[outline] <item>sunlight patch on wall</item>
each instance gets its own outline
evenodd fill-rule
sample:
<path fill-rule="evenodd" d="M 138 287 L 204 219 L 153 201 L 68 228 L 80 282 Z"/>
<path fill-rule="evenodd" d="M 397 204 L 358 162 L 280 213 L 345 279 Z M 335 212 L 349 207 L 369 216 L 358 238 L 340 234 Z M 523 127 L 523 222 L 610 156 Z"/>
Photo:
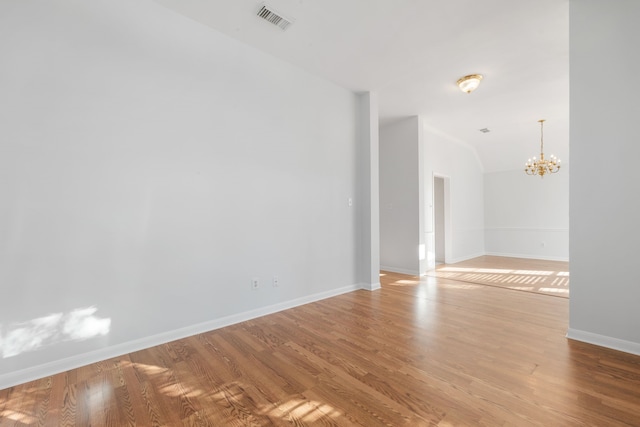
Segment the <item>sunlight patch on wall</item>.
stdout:
<path fill-rule="evenodd" d="M 64 341 L 83 341 L 93 337 L 106 335 L 110 332 L 111 318 L 99 318 L 93 314 L 98 310 L 95 306 L 86 308 L 76 309 L 66 314 L 62 313 L 57 313 L 23 322 L 10 324 L 6 329 L 0 324 L 0 352 L 3 358 L 13 357 L 25 352 L 32 351 Z"/>

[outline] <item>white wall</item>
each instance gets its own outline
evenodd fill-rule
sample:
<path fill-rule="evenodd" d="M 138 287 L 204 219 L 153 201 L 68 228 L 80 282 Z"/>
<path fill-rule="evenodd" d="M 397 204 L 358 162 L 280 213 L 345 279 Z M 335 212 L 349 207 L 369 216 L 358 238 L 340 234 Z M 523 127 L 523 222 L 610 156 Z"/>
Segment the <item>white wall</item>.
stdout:
<path fill-rule="evenodd" d="M 424 255 L 424 246 L 423 216 L 421 212 L 423 192 L 421 175 L 423 166 L 421 132 L 421 120 L 417 117 L 412 117 L 380 127 L 380 263 L 383 270 L 416 275 L 424 274 L 426 270 Z"/>
<path fill-rule="evenodd" d="M 550 175 L 543 178 L 526 175 L 523 170 L 488 173 L 484 175 L 485 251 L 490 255 L 569 261 L 569 166 L 566 162 L 557 174 Z"/>
<path fill-rule="evenodd" d="M 640 67 L 640 59 L 637 48 L 640 44 L 640 29 L 637 23 L 640 12 L 640 3 L 635 0 L 615 0 L 604 2 L 596 0 L 572 0 L 570 4 L 571 86 L 571 147 L 570 228 L 571 288 L 569 337 L 640 354 L 640 282 L 638 278 L 638 243 L 640 239 L 640 181 L 637 175 L 637 160 L 640 156 L 640 129 L 637 124 L 640 110 L 636 91 L 627 87 L 628 76 L 634 76 Z"/>
<path fill-rule="evenodd" d="M 360 254 L 359 282 L 362 288 L 370 290 L 380 289 L 380 224 L 379 201 L 379 122 L 378 101 L 377 94 L 369 92 L 358 95 L 359 107 L 361 118 L 358 157 L 358 173 L 361 185 L 359 190 L 360 200 L 354 202 L 353 198 L 349 198 L 348 204 L 357 206 L 356 211 L 360 224 L 358 230 L 360 234 L 359 240 L 361 249 Z"/>
<path fill-rule="evenodd" d="M 425 126 L 424 130 L 425 162 L 424 172 L 425 236 L 427 251 L 428 268 L 433 268 L 435 264 L 433 193 L 433 175 L 448 177 L 445 181 L 445 190 L 449 192 L 449 210 L 445 215 L 449 215 L 449 227 L 445 232 L 445 255 L 447 263 L 453 263 L 479 256 L 484 255 L 484 219 L 483 170 L 476 152 L 469 146 L 446 139 L 438 133 Z"/>
<path fill-rule="evenodd" d="M 0 3 L 0 151 L 0 283 L 0 348 L 0 388 L 85 363 L 315 299 L 357 288 L 358 219 L 347 202 L 350 196 L 357 202 L 358 101 L 354 94 L 232 40 L 146 0 L 43 1 L 9 0 Z M 250 278 L 260 278 L 261 288 L 250 290 Z M 279 288 L 271 285 L 273 275 L 279 276 Z"/>

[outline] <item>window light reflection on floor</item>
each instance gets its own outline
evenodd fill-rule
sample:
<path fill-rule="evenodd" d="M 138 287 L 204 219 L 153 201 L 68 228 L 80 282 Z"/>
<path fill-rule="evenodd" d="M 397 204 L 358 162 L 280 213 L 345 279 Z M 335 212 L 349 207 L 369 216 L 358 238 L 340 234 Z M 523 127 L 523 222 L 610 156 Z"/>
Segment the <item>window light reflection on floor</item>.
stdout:
<path fill-rule="evenodd" d="M 569 273 L 564 271 L 560 272 L 541 270 L 518 270 L 506 269 L 484 268 L 455 267 L 454 267 L 441 267 L 436 269 L 439 272 L 471 273 L 482 273 L 505 274 L 532 275 L 540 276 L 559 275 L 564 275 L 568 277 Z"/>
<path fill-rule="evenodd" d="M 569 297 L 569 271 L 559 271 L 543 269 L 539 270 L 469 267 L 444 265 L 426 273 L 434 277 L 470 283 L 501 287 L 519 291 L 534 292 L 555 296 Z"/>
<path fill-rule="evenodd" d="M 30 415 L 21 412 L 17 412 L 10 409 L 6 409 L 0 413 L 0 421 L 4 418 L 15 421 L 19 424 L 16 425 L 31 425 L 35 424 L 38 420 L 34 417 Z"/>

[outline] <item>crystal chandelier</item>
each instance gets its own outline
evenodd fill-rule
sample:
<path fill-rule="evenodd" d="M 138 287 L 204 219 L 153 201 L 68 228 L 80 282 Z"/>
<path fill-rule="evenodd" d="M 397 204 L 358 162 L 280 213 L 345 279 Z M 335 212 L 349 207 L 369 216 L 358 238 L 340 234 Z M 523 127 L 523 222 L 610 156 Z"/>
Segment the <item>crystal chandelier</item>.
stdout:
<path fill-rule="evenodd" d="M 543 178 L 545 174 L 552 173 L 557 173 L 561 166 L 561 161 L 552 154 L 549 159 L 545 159 L 543 149 L 543 125 L 544 119 L 539 120 L 541 128 L 541 138 L 540 159 L 533 158 L 528 160 L 525 165 L 525 173 L 529 175 L 538 175 Z"/>

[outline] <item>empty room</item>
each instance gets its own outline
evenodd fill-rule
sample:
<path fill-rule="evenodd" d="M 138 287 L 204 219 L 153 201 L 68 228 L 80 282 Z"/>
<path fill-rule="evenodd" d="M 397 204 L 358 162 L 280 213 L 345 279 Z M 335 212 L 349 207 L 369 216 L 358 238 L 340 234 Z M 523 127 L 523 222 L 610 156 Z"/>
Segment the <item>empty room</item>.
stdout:
<path fill-rule="evenodd" d="M 635 0 L 448 1 L 420 0 L 241 0 L 0 0 L 0 426 L 288 426 L 639 426 L 640 420 L 640 288 L 636 273 L 640 185 L 631 168 L 639 157 L 638 103 L 631 82 L 639 66 L 640 6 Z"/>

